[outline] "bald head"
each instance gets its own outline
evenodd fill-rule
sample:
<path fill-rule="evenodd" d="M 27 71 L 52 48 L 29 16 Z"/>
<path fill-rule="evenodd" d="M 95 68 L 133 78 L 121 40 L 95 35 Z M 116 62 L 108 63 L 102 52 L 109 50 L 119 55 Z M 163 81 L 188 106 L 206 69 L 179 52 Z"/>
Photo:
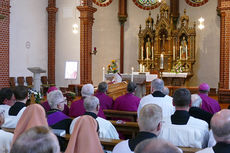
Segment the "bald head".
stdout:
<path fill-rule="evenodd" d="M 134 152 L 137 153 L 180 153 L 179 149 L 177 148 L 173 145 L 171 143 L 167 142 L 164 140 L 156 138 L 152 138 L 154 139 L 148 139 L 143 141 L 136 146 L 138 147 L 136 147 Z"/>
<path fill-rule="evenodd" d="M 214 115 L 211 120 L 211 128 L 213 131 L 214 136 L 217 142 L 225 142 L 230 144 L 230 110 L 226 109 L 224 109 L 220 111 L 215 114 Z"/>

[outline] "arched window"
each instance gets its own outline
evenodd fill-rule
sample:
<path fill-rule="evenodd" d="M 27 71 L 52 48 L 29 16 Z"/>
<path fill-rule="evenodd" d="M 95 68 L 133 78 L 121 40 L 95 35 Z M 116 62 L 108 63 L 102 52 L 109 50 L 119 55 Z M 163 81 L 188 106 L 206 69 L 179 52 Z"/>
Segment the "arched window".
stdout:
<path fill-rule="evenodd" d="M 99 5 L 97 6 L 105 7 L 111 4 L 113 0 L 93 0 L 94 4 Z"/>
<path fill-rule="evenodd" d="M 158 1 L 159 0 L 134 0 L 132 1 L 136 4 L 135 5 L 142 9 L 146 10 L 150 10 L 158 7 L 160 4 Z"/>
<path fill-rule="evenodd" d="M 187 4 L 191 5 L 189 6 L 197 7 L 201 6 L 208 2 L 208 0 L 185 0 Z"/>

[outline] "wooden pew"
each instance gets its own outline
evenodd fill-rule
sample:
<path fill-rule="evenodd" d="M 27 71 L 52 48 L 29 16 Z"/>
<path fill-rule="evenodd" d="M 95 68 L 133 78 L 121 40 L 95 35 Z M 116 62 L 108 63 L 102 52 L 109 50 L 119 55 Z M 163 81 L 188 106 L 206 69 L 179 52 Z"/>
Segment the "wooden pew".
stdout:
<path fill-rule="evenodd" d="M 124 140 L 120 139 L 114 139 L 100 138 L 100 141 L 102 145 L 103 145 L 105 150 L 110 150 L 112 151 L 115 145 Z M 202 149 L 199 148 L 196 148 L 182 147 L 178 147 L 183 150 L 183 153 L 194 153 Z M 130 122 L 132 123 L 122 124 L 124 125 L 119 124 L 121 128 L 122 126 L 125 127 L 129 127 L 129 125 L 132 126 L 136 127 L 136 124 L 133 124 L 137 122 L 134 122 L 134 123 Z M 14 133 L 14 130 L 16 129 L 12 128 L 2 128 L 2 130 L 5 130 L 3 131 Z M 71 135 L 69 134 L 67 134 L 63 137 L 67 140 L 69 140 Z M 114 123 L 116 121 L 110 121 L 113 123 L 116 125 L 119 125 L 116 123 Z M 139 129 L 138 130 L 139 132 Z"/>
<path fill-rule="evenodd" d="M 14 133 L 15 128 L 3 128 L 1 129 L 7 132 Z"/>
<path fill-rule="evenodd" d="M 139 127 L 137 122 L 126 122 L 118 123 L 120 122 L 110 120 L 110 121 L 114 126 L 118 132 L 120 132 L 125 135 L 131 135 L 130 139 L 131 138 L 135 138 L 135 137 L 139 131 Z"/>
<path fill-rule="evenodd" d="M 136 122 L 137 118 L 137 112 L 124 111 L 112 110 L 108 109 L 104 109 L 103 111 L 105 115 L 107 118 L 107 119 L 118 118 L 130 119 L 132 122 Z"/>

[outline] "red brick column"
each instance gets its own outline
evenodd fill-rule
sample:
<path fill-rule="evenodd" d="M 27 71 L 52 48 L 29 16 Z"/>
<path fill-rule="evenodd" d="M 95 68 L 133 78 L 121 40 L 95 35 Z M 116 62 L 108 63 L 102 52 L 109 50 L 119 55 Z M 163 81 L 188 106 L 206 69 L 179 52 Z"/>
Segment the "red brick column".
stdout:
<path fill-rule="evenodd" d="M 10 0 L 1 0 L 0 3 L 0 13 L 1 17 L 0 22 L 0 88 L 5 87 L 9 87 L 9 32 L 10 14 Z"/>
<path fill-rule="evenodd" d="M 123 73 L 124 71 L 124 23 L 126 22 L 128 14 L 127 16 L 127 0 L 119 0 L 119 8 L 118 17 L 120 24 L 121 28 L 120 26 L 120 73 Z"/>
<path fill-rule="evenodd" d="M 56 31 L 56 13 L 58 9 L 56 7 L 56 0 L 48 0 L 48 5 L 47 9 L 48 15 L 48 79 L 49 83 L 54 84 L 55 84 L 55 49 Z"/>
<path fill-rule="evenodd" d="M 221 18 L 220 25 L 220 60 L 219 81 L 218 98 L 219 102 L 225 102 L 229 103 L 230 99 L 230 97 L 229 92 L 230 94 L 229 85 L 229 61 L 230 43 L 230 0 L 219 0 L 217 9 Z"/>
<path fill-rule="evenodd" d="M 77 7 L 77 8 L 80 12 L 80 82 L 81 84 L 92 83 L 92 58 L 90 53 L 92 50 L 92 29 L 94 17 L 93 19 L 93 13 L 95 13 L 97 9 L 93 7 L 92 6 L 92 1 L 90 0 L 83 0 L 82 3 L 82 5 Z"/>
<path fill-rule="evenodd" d="M 221 17 L 220 30 L 220 63 L 219 82 L 219 88 L 228 89 L 229 89 L 229 55 L 230 47 L 229 49 L 230 41 L 230 5 L 230 1 L 223 1 L 223 0 L 219 3 L 218 3 L 220 6 L 218 8 L 220 12 Z"/>

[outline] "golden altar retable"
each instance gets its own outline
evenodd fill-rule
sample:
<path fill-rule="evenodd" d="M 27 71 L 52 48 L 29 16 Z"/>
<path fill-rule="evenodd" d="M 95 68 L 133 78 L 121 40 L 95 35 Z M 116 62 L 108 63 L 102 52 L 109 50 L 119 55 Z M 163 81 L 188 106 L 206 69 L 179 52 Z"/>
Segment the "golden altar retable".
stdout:
<path fill-rule="evenodd" d="M 196 35 L 196 26 L 195 21 L 192 27 L 189 27 L 189 16 L 186 15 L 186 10 L 184 10 L 184 15 L 180 17 L 178 24 L 173 23 L 173 18 L 170 13 L 169 6 L 165 3 L 163 3 L 160 8 L 160 14 L 157 15 L 156 23 L 154 25 L 154 21 L 151 16 L 151 12 L 149 12 L 149 16 L 146 20 L 144 29 L 143 30 L 140 24 L 138 36 L 139 36 L 139 53 L 138 62 L 140 66 L 140 72 L 146 71 L 151 72 L 151 71 L 164 72 L 187 73 L 187 78 L 190 78 L 193 74 L 193 64 L 195 63 Z"/>

